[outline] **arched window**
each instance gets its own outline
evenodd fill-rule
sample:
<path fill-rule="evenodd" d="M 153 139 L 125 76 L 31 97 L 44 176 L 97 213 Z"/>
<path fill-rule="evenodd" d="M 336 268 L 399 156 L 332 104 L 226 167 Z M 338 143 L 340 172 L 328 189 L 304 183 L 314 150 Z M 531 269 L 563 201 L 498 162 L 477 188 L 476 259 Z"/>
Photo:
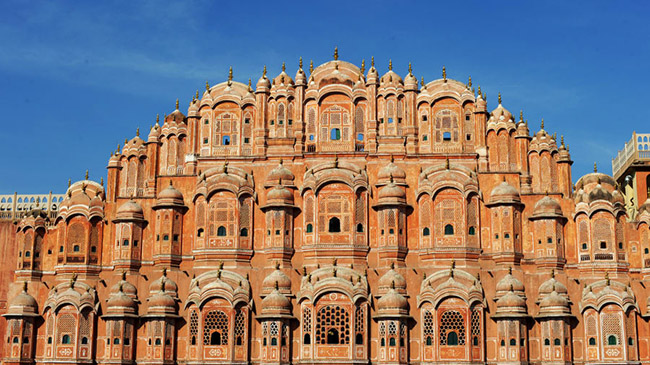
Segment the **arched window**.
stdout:
<path fill-rule="evenodd" d="M 391 337 L 389 340 L 389 345 L 392 346 L 396 346 L 396 341 L 394 337 Z"/>
<path fill-rule="evenodd" d="M 221 335 L 220 333 L 215 331 L 210 336 L 210 345 L 221 345 Z"/>
<path fill-rule="evenodd" d="M 70 335 L 66 335 L 68 334 L 62 336 L 61 344 L 71 344 L 71 339 Z M 16 339 L 17 341 L 17 338 Z"/>
<path fill-rule="evenodd" d="M 589 345 L 591 346 L 595 346 L 596 344 L 596 339 L 594 337 L 590 337 L 588 341 Z"/>
<path fill-rule="evenodd" d="M 478 346 L 479 342 L 479 340 L 477 336 L 474 336 L 473 339 L 473 344 L 474 346 Z"/>
<path fill-rule="evenodd" d="M 19 339 L 16 335 L 13 339 L 13 343 L 15 344 L 19 343 Z"/>
<path fill-rule="evenodd" d="M 350 343 L 350 320 L 348 311 L 343 307 L 336 305 L 327 305 L 318 310 L 316 325 L 316 344 L 336 344 L 345 345 Z"/>
<path fill-rule="evenodd" d="M 80 252 L 80 246 L 78 245 L 74 245 L 73 248 L 73 252 Z"/>
<path fill-rule="evenodd" d="M 360 345 L 364 344 L 363 343 L 363 334 L 361 333 L 357 333 L 355 337 L 355 344 Z"/>
<path fill-rule="evenodd" d="M 339 344 L 340 340 L 339 337 L 339 333 L 337 329 L 332 328 L 328 330 L 327 335 L 327 344 Z"/>
<path fill-rule="evenodd" d="M 617 337 L 615 335 L 611 335 L 607 337 L 607 344 L 610 345 L 617 345 L 618 343 Z"/>
<path fill-rule="evenodd" d="M 277 339 L 276 337 L 272 337 L 271 340 L 271 345 L 273 346 L 277 346 Z"/>
<path fill-rule="evenodd" d="M 453 235 L 454 233 L 454 229 L 453 225 L 449 224 L 446 224 L 444 228 L 444 234 L 447 235 Z"/>
<path fill-rule="evenodd" d="M 226 228 L 223 226 L 219 226 L 217 230 L 217 236 L 224 237 L 222 236 L 226 236 Z"/>
<path fill-rule="evenodd" d="M 313 231 L 313 226 L 310 222 L 308 225 L 307 223 L 306 229 L 306 233 L 312 233 Z"/>
<path fill-rule="evenodd" d="M 476 234 L 475 229 L 475 227 L 474 226 L 470 226 L 468 230 L 468 233 L 470 236 L 474 236 Z"/>
<path fill-rule="evenodd" d="M 311 338 L 309 333 L 308 333 L 304 335 L 303 339 L 303 343 L 304 345 L 308 345 L 311 344 Z"/>
<path fill-rule="evenodd" d="M 423 236 L 429 236 L 430 234 L 430 229 L 427 227 L 426 226 L 423 230 Z"/>
<path fill-rule="evenodd" d="M 229 330 L 228 328 L 229 322 L 228 316 L 223 311 L 217 310 L 213 310 L 208 312 L 204 320 L 203 335 L 203 345 L 228 345 L 228 339 L 227 335 Z"/>
<path fill-rule="evenodd" d="M 339 128 L 332 128 L 330 134 L 330 139 L 333 140 L 340 140 L 341 138 L 341 133 Z"/>
<path fill-rule="evenodd" d="M 224 135 L 222 139 L 222 145 L 226 146 L 229 145 L 230 145 L 231 140 L 229 135 Z"/>
<path fill-rule="evenodd" d="M 447 345 L 452 346 L 457 346 L 458 344 L 458 336 L 456 332 L 455 331 L 451 331 L 447 333 Z"/>
<path fill-rule="evenodd" d="M 357 226 L 357 227 L 356 231 L 360 233 L 364 231 L 363 225 L 362 223 L 358 223 Z"/>
<path fill-rule="evenodd" d="M 431 336 L 427 336 L 426 339 L 426 344 L 427 346 L 431 346 L 432 344 L 432 338 Z"/>
<path fill-rule="evenodd" d="M 161 339 L 160 338 L 156 338 L 155 343 L 153 343 L 157 346 L 161 345 L 162 343 Z"/>
<path fill-rule="evenodd" d="M 634 339 L 631 337 L 629 337 L 628 340 L 628 345 L 630 346 L 634 346 Z"/>
<path fill-rule="evenodd" d="M 547 337 L 544 341 L 544 345 L 547 346 L 551 345 L 550 344 L 550 341 Z"/>
<path fill-rule="evenodd" d="M 115 345 L 119 345 L 120 343 L 120 339 L 118 338 L 114 338 L 113 344 Z"/>
<path fill-rule="evenodd" d="M 199 237 L 199 238 L 203 237 L 204 233 L 204 229 L 203 228 L 199 228 L 197 232 L 197 237 Z"/>
<path fill-rule="evenodd" d="M 248 235 L 248 229 L 246 228 L 242 228 L 240 231 L 240 236 L 243 237 L 247 237 Z"/>
<path fill-rule="evenodd" d="M 555 338 L 554 341 L 554 345 L 558 346 L 561 345 L 561 340 L 559 338 Z"/>
<path fill-rule="evenodd" d="M 333 217 L 329 219 L 328 230 L 331 233 L 337 233 L 341 232 L 341 227 L 339 218 L 335 217 Z"/>
<path fill-rule="evenodd" d="M 385 345 L 385 338 L 381 338 L 381 346 L 384 347 Z"/>
<path fill-rule="evenodd" d="M 444 132 L 443 135 L 443 141 L 451 141 L 451 133 L 449 132 Z"/>
<path fill-rule="evenodd" d="M 510 338 L 510 346 L 516 346 L 516 339 L 512 338 L 511 340 Z"/>

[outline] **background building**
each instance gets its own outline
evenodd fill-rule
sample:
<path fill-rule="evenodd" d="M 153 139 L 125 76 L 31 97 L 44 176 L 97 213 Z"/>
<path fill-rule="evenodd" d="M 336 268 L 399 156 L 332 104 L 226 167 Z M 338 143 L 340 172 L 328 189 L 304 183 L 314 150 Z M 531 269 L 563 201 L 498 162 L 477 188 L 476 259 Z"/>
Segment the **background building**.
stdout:
<path fill-rule="evenodd" d="M 410 73 L 403 78 L 390 69 L 381 76 L 372 61 L 369 70 L 338 59 L 305 71 L 301 63 L 293 78 L 285 70 L 271 79 L 264 71 L 255 88 L 229 79 L 196 94 L 185 115 L 178 107 L 153 126 L 145 140 L 137 133 L 110 155 L 106 185 L 85 179 L 70 185 L 53 218 L 41 209 L 32 209 L 15 224 L 9 245 L 17 249 L 14 280 L 10 287 L 4 358 L 6 363 L 118 363 L 122 364 L 317 363 L 636 363 L 650 361 L 647 276 L 650 271 L 650 204 L 641 205 L 632 222 L 614 177 L 594 171 L 572 184 L 570 153 L 563 140 L 541 128 L 532 135 L 521 113 L 516 118 L 500 102 L 490 113 L 481 89 L 445 77 L 425 84 Z"/>
<path fill-rule="evenodd" d="M 633 132 L 632 138 L 626 143 L 624 149 L 618 152 L 617 156 L 612 161 L 612 165 L 613 175 L 620 187 L 624 195 L 626 208 L 628 215 L 628 219 L 635 220 L 639 208 L 650 196 L 650 162 L 650 134 L 639 134 Z"/>

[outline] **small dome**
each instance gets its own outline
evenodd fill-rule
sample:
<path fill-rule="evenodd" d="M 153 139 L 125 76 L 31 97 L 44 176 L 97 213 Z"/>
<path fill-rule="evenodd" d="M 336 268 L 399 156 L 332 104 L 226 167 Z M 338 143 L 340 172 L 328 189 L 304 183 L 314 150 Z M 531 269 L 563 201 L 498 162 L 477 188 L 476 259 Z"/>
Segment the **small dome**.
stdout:
<path fill-rule="evenodd" d="M 274 168 L 269 174 L 267 178 L 267 183 L 277 184 L 281 182 L 284 183 L 293 183 L 295 178 L 292 172 L 284 166 L 282 160 L 281 160 L 277 167 Z"/>
<path fill-rule="evenodd" d="M 396 289 L 400 289 L 405 290 L 407 285 L 404 277 L 400 274 L 393 268 L 392 268 L 384 274 L 378 281 L 378 289 L 388 290 L 394 285 Z"/>
<path fill-rule="evenodd" d="M 170 180 L 168 186 L 160 192 L 157 199 L 156 204 L 153 208 L 156 209 L 164 207 L 178 207 L 185 208 L 184 202 L 184 198 L 182 193 L 172 185 L 172 180 Z"/>
<path fill-rule="evenodd" d="M 283 69 L 281 73 L 273 79 L 272 85 L 276 87 L 284 85 L 287 86 L 293 86 L 294 82 L 292 78 L 285 72 L 285 67 L 283 63 Z"/>
<path fill-rule="evenodd" d="M 589 203 L 595 202 L 595 201 L 599 200 L 603 200 L 611 202 L 612 198 L 612 194 L 599 183 L 596 186 L 588 195 L 588 199 Z"/>
<path fill-rule="evenodd" d="M 160 128 L 158 124 L 156 124 L 151 128 L 147 141 L 150 142 L 156 142 L 158 139 L 160 135 Z"/>
<path fill-rule="evenodd" d="M 31 295 L 27 293 L 27 282 L 25 282 L 23 289 L 19 294 L 12 299 L 9 305 L 8 313 L 15 314 L 27 313 L 32 314 L 38 314 L 38 306 L 37 302 Z"/>
<path fill-rule="evenodd" d="M 116 215 L 116 219 L 121 220 L 143 220 L 144 216 L 142 207 L 134 200 L 130 199 L 130 200 L 123 204 L 119 207 Z"/>
<path fill-rule="evenodd" d="M 499 103 L 499 105 L 490 113 L 491 115 L 490 119 L 494 119 L 497 123 L 500 119 L 501 120 L 507 121 L 513 119 L 512 115 L 507 109 L 503 107 L 501 103 Z"/>
<path fill-rule="evenodd" d="M 514 187 L 504 180 L 491 191 L 489 201 L 490 204 L 497 204 L 504 203 L 509 204 L 516 203 L 520 203 L 521 201 L 519 193 Z"/>
<path fill-rule="evenodd" d="M 539 290 L 539 294 L 540 296 L 549 294 L 554 291 L 560 294 L 569 294 L 566 286 L 552 277 L 540 285 Z"/>
<path fill-rule="evenodd" d="M 512 275 L 510 270 L 509 273 L 504 276 L 496 285 L 496 292 L 501 293 L 512 290 L 519 292 L 524 292 L 524 287 L 523 283 Z"/>
<path fill-rule="evenodd" d="M 277 204 L 286 205 L 293 205 L 294 198 L 292 192 L 287 188 L 283 186 L 275 186 L 268 192 L 267 197 L 267 205 L 273 205 Z"/>
<path fill-rule="evenodd" d="M 512 291 L 508 291 L 507 293 L 497 300 L 496 304 L 497 308 L 497 311 L 502 310 L 514 311 L 516 312 L 521 310 L 525 311 L 526 303 L 524 299 L 520 296 L 516 294 Z"/>
<path fill-rule="evenodd" d="M 307 82 L 307 78 L 305 73 L 302 68 L 299 68 L 295 76 L 295 83 L 298 85 L 305 85 Z"/>
<path fill-rule="evenodd" d="M 540 307 L 540 311 L 550 309 L 555 307 L 559 307 L 568 308 L 569 303 L 565 296 L 561 296 L 557 291 L 553 291 L 548 294 L 540 301 L 539 305 Z"/>
<path fill-rule="evenodd" d="M 262 287 L 265 289 L 271 289 L 277 286 L 279 290 L 291 292 L 291 279 L 278 268 L 276 268 L 270 275 L 266 276 L 263 282 Z"/>
<path fill-rule="evenodd" d="M 377 176 L 380 181 L 384 179 L 388 180 L 392 176 L 393 179 L 397 180 L 406 179 L 406 172 L 392 161 L 389 164 L 380 169 Z"/>
<path fill-rule="evenodd" d="M 548 196 L 545 196 L 536 203 L 533 210 L 533 217 L 555 217 L 562 216 L 562 209 L 559 203 L 554 199 Z"/>
<path fill-rule="evenodd" d="M 178 108 L 178 104 L 176 108 L 170 115 L 167 115 L 164 121 L 166 123 L 170 122 L 174 122 L 179 123 L 184 121 L 185 120 L 185 116 Z"/>
<path fill-rule="evenodd" d="M 166 312 L 175 311 L 176 303 L 173 297 L 166 293 L 161 291 L 149 298 L 149 311 L 155 311 L 159 308 Z"/>
<path fill-rule="evenodd" d="M 137 296 L 137 288 L 132 284 L 127 281 L 126 280 L 126 275 L 123 271 L 121 280 L 111 287 L 111 291 L 112 293 L 116 293 L 120 291 L 120 290 L 126 294 L 134 298 Z M 121 285 L 121 290 L 120 288 Z"/>
<path fill-rule="evenodd" d="M 264 312 L 271 311 L 275 312 L 278 311 L 289 311 L 291 308 L 291 304 L 290 300 L 276 289 L 267 296 L 262 300 L 262 307 Z"/>
<path fill-rule="evenodd" d="M 107 302 L 107 307 L 109 311 L 121 310 L 122 311 L 132 309 L 133 311 L 136 307 L 136 303 L 132 298 L 122 291 L 118 291 L 118 292 L 111 295 Z"/>
<path fill-rule="evenodd" d="M 77 205 L 88 206 L 90 205 L 91 198 L 86 194 L 85 190 L 81 189 L 83 190 L 75 193 L 73 193 L 68 203 L 70 207 Z"/>
<path fill-rule="evenodd" d="M 393 287 L 388 292 L 388 293 L 380 298 L 377 303 L 377 307 L 379 311 L 392 310 L 408 310 L 408 302 L 406 298 L 402 295 L 397 292 Z"/>
<path fill-rule="evenodd" d="M 417 90 L 418 86 L 418 81 L 416 77 L 410 72 L 409 72 L 404 81 L 405 86 L 410 89 Z"/>
<path fill-rule="evenodd" d="M 158 292 L 164 289 L 164 291 L 173 293 L 175 294 L 178 290 L 177 284 L 172 280 L 167 277 L 166 271 L 164 268 L 162 276 L 159 279 L 155 280 L 151 283 L 149 287 L 150 293 Z"/>
<path fill-rule="evenodd" d="M 387 185 L 383 187 L 379 190 L 378 197 L 380 200 L 397 199 L 395 200 L 405 201 L 406 197 L 406 192 L 396 184 L 392 182 Z"/>

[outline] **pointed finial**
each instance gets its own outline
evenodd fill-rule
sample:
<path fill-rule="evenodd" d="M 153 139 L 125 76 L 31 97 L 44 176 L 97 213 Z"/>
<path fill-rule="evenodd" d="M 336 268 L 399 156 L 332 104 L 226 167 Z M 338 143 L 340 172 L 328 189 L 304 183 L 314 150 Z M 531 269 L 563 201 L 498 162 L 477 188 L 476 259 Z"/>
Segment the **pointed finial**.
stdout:
<path fill-rule="evenodd" d="M 551 278 L 555 278 L 555 269 L 552 269 L 551 272 Z"/>
<path fill-rule="evenodd" d="M 375 64 L 374 60 L 374 56 L 371 56 L 371 68 L 374 68 Z"/>
<path fill-rule="evenodd" d="M 478 85 L 478 96 L 481 97 L 482 97 L 481 87 L 482 86 Z"/>
<path fill-rule="evenodd" d="M 179 100 L 177 97 L 175 104 L 175 109 L 178 110 L 179 108 Z"/>
<path fill-rule="evenodd" d="M 412 75 L 412 66 L 411 62 L 409 62 L 408 71 L 409 71 L 409 75 Z"/>
<path fill-rule="evenodd" d="M 421 87 L 424 88 L 425 86 L 424 80 L 422 76 L 420 82 L 421 83 Z"/>
<path fill-rule="evenodd" d="M 334 60 L 338 60 L 339 57 L 338 52 L 338 47 L 335 47 L 334 54 Z"/>
<path fill-rule="evenodd" d="M 520 110 L 520 117 L 519 121 L 522 122 L 523 122 L 523 110 Z"/>
<path fill-rule="evenodd" d="M 445 166 L 446 170 L 449 170 L 450 168 L 450 162 L 448 157 L 447 157 L 445 162 Z"/>
<path fill-rule="evenodd" d="M 210 90 L 209 80 L 208 82 L 206 79 L 206 91 L 209 92 Z"/>
<path fill-rule="evenodd" d="M 314 60 L 310 60 L 310 69 L 309 67 L 310 74 L 313 73 L 314 68 L 313 61 Z"/>
<path fill-rule="evenodd" d="M 167 268 L 165 267 L 163 267 L 162 272 L 162 276 L 165 277 L 167 276 Z"/>
<path fill-rule="evenodd" d="M 609 274 L 607 271 L 605 274 L 606 285 L 609 286 L 610 286 L 610 281 Z"/>
<path fill-rule="evenodd" d="M 284 61 L 282 64 L 282 72 L 285 72 L 286 70 L 286 66 Z"/>
<path fill-rule="evenodd" d="M 279 290 L 279 283 L 276 279 L 275 284 L 275 290 Z"/>
<path fill-rule="evenodd" d="M 263 72 L 263 78 L 266 78 L 267 70 L 266 65 L 264 65 Z"/>
<path fill-rule="evenodd" d="M 472 79 L 470 75 L 469 77 L 468 84 L 468 88 L 471 89 L 472 87 Z"/>
<path fill-rule="evenodd" d="M 594 173 L 597 173 L 598 172 L 597 168 L 597 164 L 598 163 L 594 162 L 594 168 L 593 166 Z"/>
<path fill-rule="evenodd" d="M 103 177 L 100 177 L 100 185 L 103 187 L 104 184 Z"/>
<path fill-rule="evenodd" d="M 444 82 L 448 81 L 447 80 L 446 68 L 444 65 L 442 69 L 442 74 Z"/>
<path fill-rule="evenodd" d="M 299 59 L 299 69 L 302 69 L 303 67 L 303 60 L 301 56 Z"/>
<path fill-rule="evenodd" d="M 139 136 L 140 134 L 139 130 L 139 126 L 136 130 L 136 136 L 140 137 Z"/>
<path fill-rule="evenodd" d="M 393 59 L 389 60 L 389 70 L 392 70 L 392 60 Z"/>
<path fill-rule="evenodd" d="M 362 59 L 361 68 L 360 67 L 361 74 L 364 74 L 365 72 L 365 59 Z"/>
<path fill-rule="evenodd" d="M 333 266 L 337 266 L 337 258 L 334 258 L 333 261 Z"/>
<path fill-rule="evenodd" d="M 564 137 L 565 136 L 561 135 L 561 146 L 564 147 L 565 147 Z"/>
<path fill-rule="evenodd" d="M 199 92 L 200 91 L 196 90 L 195 99 L 198 100 L 199 100 Z"/>
<path fill-rule="evenodd" d="M 454 270 L 456 266 L 456 264 L 455 260 L 452 259 L 451 264 L 451 269 Z"/>
<path fill-rule="evenodd" d="M 275 268 L 277 271 L 280 267 L 280 263 L 278 260 L 275 264 Z"/>
<path fill-rule="evenodd" d="M 541 122 L 540 128 L 543 129 L 544 129 L 544 120 L 542 117 Z"/>
<path fill-rule="evenodd" d="M 88 180 L 89 174 L 89 170 L 86 170 L 85 175 L 85 180 Z"/>
<path fill-rule="evenodd" d="M 395 282 L 396 281 L 392 280 L 391 285 L 391 289 L 395 289 Z"/>
<path fill-rule="evenodd" d="M 156 119 L 156 125 L 160 124 L 159 123 L 159 114 L 157 114 Z"/>
<path fill-rule="evenodd" d="M 249 78 L 248 83 L 248 91 L 251 92 L 252 92 L 252 83 L 251 78 Z"/>
<path fill-rule="evenodd" d="M 71 184 L 71 179 L 69 179 L 68 182 L 68 188 L 70 188 Z"/>
<path fill-rule="evenodd" d="M 232 81 L 233 77 L 233 73 L 232 66 L 230 66 L 229 71 L 228 80 L 229 82 Z"/>
<path fill-rule="evenodd" d="M 502 104 L 502 100 L 500 92 L 498 94 L 498 103 L 499 105 Z"/>
<path fill-rule="evenodd" d="M 161 282 L 161 287 L 160 291 L 163 292 L 167 291 L 166 290 L 165 285 L 166 287 L 166 282 L 164 281 Z"/>

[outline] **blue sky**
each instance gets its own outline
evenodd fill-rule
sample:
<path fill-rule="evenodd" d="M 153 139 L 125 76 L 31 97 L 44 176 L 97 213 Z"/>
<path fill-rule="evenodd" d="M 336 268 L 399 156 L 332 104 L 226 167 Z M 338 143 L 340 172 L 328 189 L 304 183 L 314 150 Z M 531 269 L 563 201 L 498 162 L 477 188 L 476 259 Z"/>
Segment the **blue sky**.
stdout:
<path fill-rule="evenodd" d="M 206 79 L 212 84 L 225 80 L 232 64 L 236 81 L 258 80 L 264 64 L 268 66 L 270 75 L 279 74 L 283 60 L 291 76 L 295 73 L 299 56 L 318 65 L 331 59 L 334 46 L 339 46 L 340 59 L 358 63 L 374 55 L 379 72 L 385 72 L 391 58 L 396 72 L 405 75 L 410 61 L 415 75 L 429 81 L 440 77 L 443 64 L 450 78 L 466 81 L 469 75 L 487 93 L 489 109 L 496 107 L 497 92 L 501 92 L 504 106 L 516 115 L 521 108 L 534 133 L 544 117 L 546 131 L 564 136 L 573 158 L 573 179 L 591 171 L 596 161 L 603 172 L 611 173 L 611 159 L 635 131 L 648 133 L 646 93 L 650 84 L 650 27 L 648 2 L 580 1 L 473 1 L 436 3 L 432 1 L 312 2 L 138 1 L 0 1 L 0 107 L 4 114 L 0 139 L 0 194 L 64 192 L 69 178 L 82 179 L 87 168 L 95 181 L 105 175 L 109 154 L 140 126 L 145 136 L 157 115 L 171 112 L 178 97 L 184 111 L 196 90 L 203 90 Z"/>

